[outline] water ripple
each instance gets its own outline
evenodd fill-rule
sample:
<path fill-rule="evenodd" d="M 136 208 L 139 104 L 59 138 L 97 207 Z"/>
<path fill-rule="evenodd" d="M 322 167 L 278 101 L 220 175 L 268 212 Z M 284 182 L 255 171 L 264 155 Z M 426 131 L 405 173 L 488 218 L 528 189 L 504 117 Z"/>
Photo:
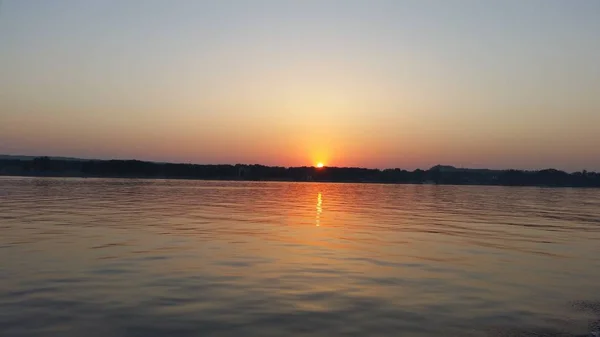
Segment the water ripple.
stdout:
<path fill-rule="evenodd" d="M 594 332 L 600 315 L 597 298 L 600 289 L 600 195 L 596 190 L 467 186 L 386 185 L 238 182 L 209 182 L 177 180 L 18 178 L 0 178 L 0 257 L 0 336 L 271 336 L 294 335 L 329 336 L 576 336 Z"/>

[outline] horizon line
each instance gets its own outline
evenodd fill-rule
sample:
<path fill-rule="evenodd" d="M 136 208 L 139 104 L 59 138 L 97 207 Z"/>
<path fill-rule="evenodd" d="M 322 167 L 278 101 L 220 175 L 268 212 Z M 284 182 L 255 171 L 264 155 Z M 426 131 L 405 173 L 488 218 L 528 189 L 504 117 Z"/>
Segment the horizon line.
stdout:
<path fill-rule="evenodd" d="M 146 160 L 130 158 L 124 159 L 113 158 L 109 159 L 91 158 L 68 156 L 36 155 L 6 154 L 0 153 L 0 160 L 7 159 L 2 157 L 15 157 L 28 158 L 27 160 L 46 157 L 55 160 L 97 161 L 135 161 L 159 164 L 190 165 L 218 166 L 223 165 L 235 166 L 239 165 L 246 166 L 252 166 L 254 165 L 267 167 L 290 168 L 309 168 L 320 169 L 315 164 L 309 165 L 291 166 L 269 165 L 254 163 L 251 164 L 238 162 L 238 163 L 214 163 L 210 164 L 204 163 L 165 161 Z M 419 170 L 428 171 L 436 167 L 444 167 L 459 170 L 477 170 L 500 171 L 510 171 L 512 170 L 528 172 L 534 172 L 546 170 L 554 170 L 569 173 L 582 172 L 584 171 L 592 173 L 597 171 L 593 170 L 590 171 L 586 169 L 568 171 L 551 167 L 532 169 L 506 168 L 502 169 L 494 168 L 479 168 L 461 167 L 448 164 L 437 164 L 427 168 L 416 168 L 412 170 L 399 167 L 374 168 L 355 166 L 340 166 L 324 165 L 321 169 L 331 168 L 344 169 L 363 169 L 384 171 L 385 170 L 402 170 L 412 172 Z M 15 158 L 15 160 L 21 160 L 23 159 Z"/>

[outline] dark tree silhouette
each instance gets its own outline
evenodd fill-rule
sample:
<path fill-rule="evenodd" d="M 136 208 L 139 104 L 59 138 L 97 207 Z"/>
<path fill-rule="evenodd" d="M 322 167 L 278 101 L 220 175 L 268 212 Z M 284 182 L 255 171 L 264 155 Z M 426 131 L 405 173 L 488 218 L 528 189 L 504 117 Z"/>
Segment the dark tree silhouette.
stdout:
<path fill-rule="evenodd" d="M 586 171 L 576 172 L 571 174 L 554 169 L 548 169 L 537 171 L 505 170 L 464 169 L 438 165 L 426 171 L 419 169 L 412 171 L 397 169 L 388 169 L 382 170 L 351 167 L 327 167 L 323 168 L 307 167 L 272 167 L 260 165 L 204 165 L 161 163 L 146 162 L 137 160 L 76 160 L 54 159 L 47 157 L 39 157 L 32 160 L 18 159 L 0 159 L 0 175 L 45 176 L 117 177 L 231 180 L 307 181 L 326 182 L 356 182 L 432 184 L 483 185 L 575 187 L 600 187 L 600 174 Z"/>

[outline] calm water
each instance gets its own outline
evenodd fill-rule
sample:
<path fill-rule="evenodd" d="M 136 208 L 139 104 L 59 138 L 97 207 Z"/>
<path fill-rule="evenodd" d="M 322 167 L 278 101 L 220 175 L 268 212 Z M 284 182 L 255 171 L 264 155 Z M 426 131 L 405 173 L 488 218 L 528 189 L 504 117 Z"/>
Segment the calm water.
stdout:
<path fill-rule="evenodd" d="M 0 178 L 0 336 L 445 336 L 567 336 L 589 333 L 599 316 L 600 282 L 600 190 L 448 186 L 223 182 L 97 179 Z"/>

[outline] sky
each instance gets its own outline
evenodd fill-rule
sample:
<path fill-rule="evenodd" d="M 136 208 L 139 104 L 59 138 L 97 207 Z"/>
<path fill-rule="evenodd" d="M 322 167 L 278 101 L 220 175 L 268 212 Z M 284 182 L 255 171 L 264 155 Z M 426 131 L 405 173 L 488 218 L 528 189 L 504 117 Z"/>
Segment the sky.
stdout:
<path fill-rule="evenodd" d="M 0 154 L 67 156 L 106 159 L 132 159 L 209 164 L 257 163 L 278 166 L 325 165 L 416 169 L 442 164 L 464 167 L 583 170 L 600 170 L 600 0 L 512 0 L 496 1 L 464 0 L 343 0 L 216 0 L 212 1 L 116 0 L 95 1 L 79 0 L 4 0 L 0 5 Z"/>

